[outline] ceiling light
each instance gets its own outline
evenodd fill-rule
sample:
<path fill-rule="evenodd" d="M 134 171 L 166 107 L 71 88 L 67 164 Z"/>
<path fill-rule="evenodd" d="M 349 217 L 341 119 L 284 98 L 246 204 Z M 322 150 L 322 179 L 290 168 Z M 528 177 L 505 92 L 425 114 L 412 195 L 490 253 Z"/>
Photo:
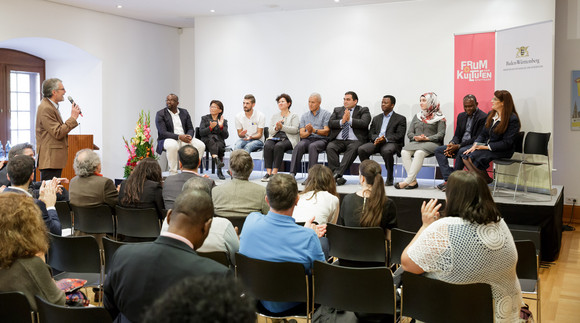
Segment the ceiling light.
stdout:
<path fill-rule="evenodd" d="M 122 7 L 124 6 L 120 5 L 115 6 L 119 9 L 124 8 Z"/>
<path fill-rule="evenodd" d="M 335 3 L 339 3 L 341 1 L 339 0 L 334 0 Z"/>
<path fill-rule="evenodd" d="M 215 13 L 215 10 L 213 9 L 210 10 L 211 13 Z"/>

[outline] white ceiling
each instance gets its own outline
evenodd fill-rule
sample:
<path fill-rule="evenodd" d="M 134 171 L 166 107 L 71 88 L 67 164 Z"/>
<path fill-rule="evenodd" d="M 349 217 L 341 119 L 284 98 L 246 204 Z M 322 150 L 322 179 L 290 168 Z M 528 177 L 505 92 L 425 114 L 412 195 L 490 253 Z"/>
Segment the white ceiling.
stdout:
<path fill-rule="evenodd" d="M 194 27 L 194 17 L 249 14 L 254 13 L 298 10 L 360 5 L 382 3 L 413 1 L 411 0 L 338 0 L 283 0 L 43 0 L 51 2 L 106 13 L 174 27 Z M 123 8 L 116 8 L 119 4 Z"/>

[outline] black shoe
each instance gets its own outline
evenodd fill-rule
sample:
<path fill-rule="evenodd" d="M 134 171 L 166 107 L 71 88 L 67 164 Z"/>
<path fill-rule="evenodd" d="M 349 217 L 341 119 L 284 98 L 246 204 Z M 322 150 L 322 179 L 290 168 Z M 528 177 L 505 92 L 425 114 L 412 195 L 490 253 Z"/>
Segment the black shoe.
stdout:
<path fill-rule="evenodd" d="M 438 185 L 437 186 L 438 189 L 442 191 L 445 191 L 446 189 L 447 182 L 444 182 Z"/>
<path fill-rule="evenodd" d="M 218 167 L 217 172 L 218 179 L 223 180 L 225 180 L 225 177 L 222 172 L 222 168 L 220 167 Z"/>
<path fill-rule="evenodd" d="M 263 182 L 268 182 L 271 176 L 270 174 L 265 174 L 261 180 Z"/>
<path fill-rule="evenodd" d="M 305 186 L 307 184 L 308 178 L 306 178 L 301 184 Z"/>
<path fill-rule="evenodd" d="M 387 179 L 385 182 L 385 186 L 392 186 L 393 184 L 393 179 Z"/>
<path fill-rule="evenodd" d="M 394 183 L 394 187 L 397 189 L 405 189 L 401 187 L 400 188 L 400 183 L 396 183 L 395 185 Z"/>
<path fill-rule="evenodd" d="M 411 189 L 415 189 L 418 188 L 418 183 L 414 184 L 416 185 L 408 185 L 404 188 L 409 190 Z"/>
<path fill-rule="evenodd" d="M 347 182 L 346 179 L 342 178 L 344 177 L 340 177 L 336 179 L 336 184 L 339 186 L 343 185 Z"/>

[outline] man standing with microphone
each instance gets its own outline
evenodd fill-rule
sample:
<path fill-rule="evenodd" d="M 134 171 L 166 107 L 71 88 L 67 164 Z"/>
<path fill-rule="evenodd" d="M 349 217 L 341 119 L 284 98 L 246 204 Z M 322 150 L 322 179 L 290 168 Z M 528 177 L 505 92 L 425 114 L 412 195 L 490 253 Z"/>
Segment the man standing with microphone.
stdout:
<path fill-rule="evenodd" d="M 40 171 L 41 180 L 50 180 L 54 177 L 60 178 L 67 161 L 68 153 L 68 133 L 78 125 L 77 120 L 81 112 L 80 107 L 70 98 L 72 104 L 71 115 L 64 123 L 59 110 L 59 102 L 64 101 L 64 96 L 66 92 L 61 80 L 57 78 L 46 79 L 42 84 L 42 90 L 43 98 L 37 109 L 36 122 L 36 137 L 38 160 L 38 167 Z"/>

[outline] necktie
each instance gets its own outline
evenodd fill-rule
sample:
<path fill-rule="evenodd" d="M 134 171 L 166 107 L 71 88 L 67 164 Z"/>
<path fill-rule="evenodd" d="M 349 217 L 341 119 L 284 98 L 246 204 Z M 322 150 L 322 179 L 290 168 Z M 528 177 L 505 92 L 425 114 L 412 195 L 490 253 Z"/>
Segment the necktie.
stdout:
<path fill-rule="evenodd" d="M 349 130 L 350 122 L 345 122 L 342 129 L 341 134 L 343 140 L 348 140 L 349 134 Z"/>

